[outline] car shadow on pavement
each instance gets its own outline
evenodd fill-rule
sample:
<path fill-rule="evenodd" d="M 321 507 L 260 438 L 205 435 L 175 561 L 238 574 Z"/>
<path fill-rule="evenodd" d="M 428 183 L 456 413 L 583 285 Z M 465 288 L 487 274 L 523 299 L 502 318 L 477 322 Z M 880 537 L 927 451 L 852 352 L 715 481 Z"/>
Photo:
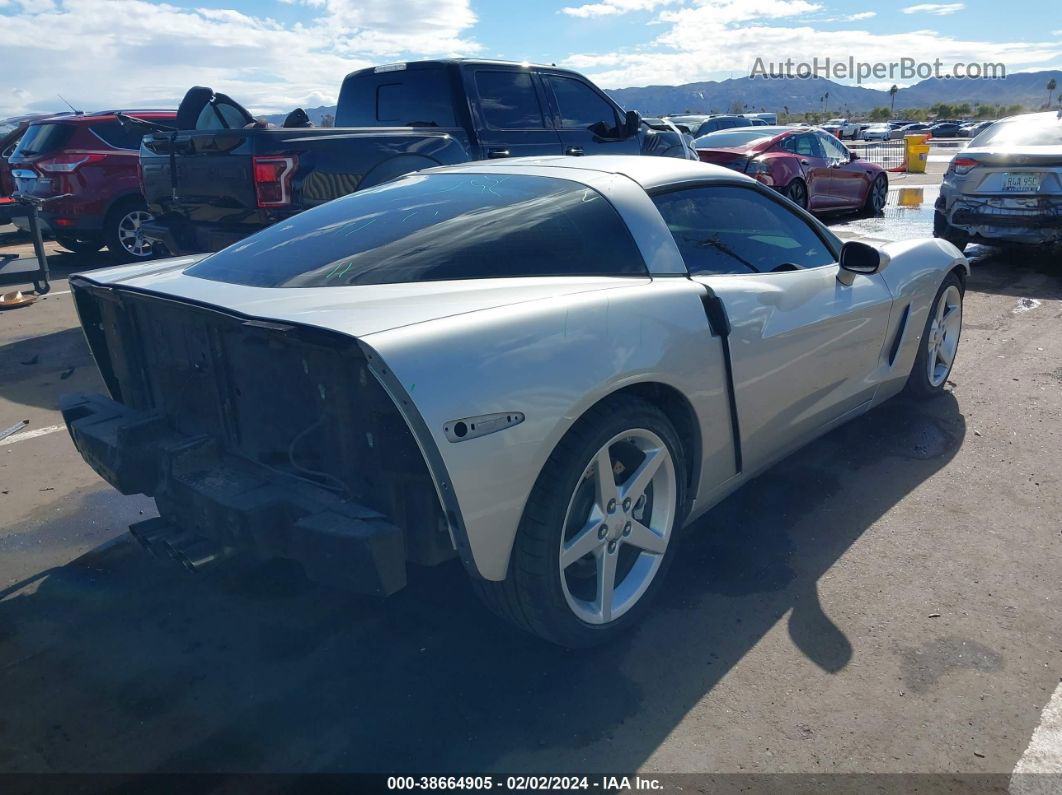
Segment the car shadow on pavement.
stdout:
<path fill-rule="evenodd" d="M 54 570 L 26 575 L 0 594 L 0 769 L 11 771 L 69 770 L 114 772 L 241 771 L 541 772 L 634 770 L 652 754 L 687 713 L 781 620 L 798 652 L 828 673 L 844 670 L 859 642 L 837 627 L 819 596 L 818 581 L 885 512 L 950 461 L 964 439 L 965 423 L 952 394 L 926 403 L 893 400 L 796 453 L 731 496 L 683 535 L 666 588 L 641 627 L 610 646 L 577 653 L 546 645 L 492 617 L 475 600 L 458 563 L 412 571 L 408 588 L 381 602 L 315 586 L 284 562 L 240 566 L 197 577 L 151 559 L 126 539 L 108 542 Z M 32 528 L 37 544 L 54 544 L 60 556 L 78 521 L 104 509 L 98 496 L 64 508 L 66 519 L 43 518 Z"/>
<path fill-rule="evenodd" d="M 972 271 L 966 290 L 983 293 L 1015 296 L 1019 299 L 1062 299 L 1062 247 L 996 247 L 981 245 L 970 245 L 965 252 L 970 261 Z"/>

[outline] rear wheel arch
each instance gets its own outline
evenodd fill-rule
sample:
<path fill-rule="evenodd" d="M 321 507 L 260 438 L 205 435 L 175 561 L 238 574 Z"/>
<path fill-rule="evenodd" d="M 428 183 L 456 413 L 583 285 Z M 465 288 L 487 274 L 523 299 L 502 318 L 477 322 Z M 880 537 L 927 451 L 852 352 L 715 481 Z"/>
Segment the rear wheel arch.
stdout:
<path fill-rule="evenodd" d="M 626 397 L 635 397 L 658 408 L 668 418 L 679 437 L 686 464 L 687 488 L 687 500 L 695 499 L 700 475 L 702 442 L 698 415 L 690 402 L 677 388 L 658 381 L 642 381 L 620 388 L 606 395 L 586 408 L 572 427 L 585 417 L 597 411 L 601 407 Z"/>

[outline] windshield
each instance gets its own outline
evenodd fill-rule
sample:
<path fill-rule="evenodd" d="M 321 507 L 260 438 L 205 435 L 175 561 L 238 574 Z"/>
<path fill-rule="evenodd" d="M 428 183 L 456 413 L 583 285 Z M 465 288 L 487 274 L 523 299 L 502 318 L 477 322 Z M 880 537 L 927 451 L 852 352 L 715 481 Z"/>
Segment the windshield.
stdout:
<path fill-rule="evenodd" d="M 1017 119 L 997 123 L 984 130 L 971 142 L 970 146 L 1062 146 L 1062 120 L 1056 114 L 1050 114 L 1045 117 L 1033 119 Z"/>
<path fill-rule="evenodd" d="M 722 130 L 706 134 L 696 139 L 695 143 L 699 148 L 728 147 L 741 147 L 756 141 L 769 139 L 788 128 L 753 127 L 736 129 Z"/>
<path fill-rule="evenodd" d="M 23 156 L 33 156 L 47 153 L 60 148 L 65 144 L 71 133 L 72 127 L 67 124 L 32 124 L 27 129 L 14 153 L 14 157 Z"/>
<path fill-rule="evenodd" d="M 265 287 L 312 287 L 400 283 L 479 278 L 591 275 L 645 275 L 647 270 L 623 220 L 599 193 L 581 184 L 561 179 L 514 175 L 436 174 L 415 176 L 351 194 L 277 224 L 198 263 L 185 272 L 190 275 L 218 281 Z"/>

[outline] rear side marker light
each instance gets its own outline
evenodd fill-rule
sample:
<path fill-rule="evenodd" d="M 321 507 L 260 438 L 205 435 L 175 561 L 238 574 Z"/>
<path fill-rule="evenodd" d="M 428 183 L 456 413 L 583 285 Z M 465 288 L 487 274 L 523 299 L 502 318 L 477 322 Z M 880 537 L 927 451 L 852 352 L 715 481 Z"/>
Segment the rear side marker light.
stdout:
<path fill-rule="evenodd" d="M 281 207 L 290 206 L 292 200 L 291 185 L 298 160 L 297 156 L 290 155 L 286 156 L 253 156 L 252 165 L 257 204 L 258 208 Z"/>

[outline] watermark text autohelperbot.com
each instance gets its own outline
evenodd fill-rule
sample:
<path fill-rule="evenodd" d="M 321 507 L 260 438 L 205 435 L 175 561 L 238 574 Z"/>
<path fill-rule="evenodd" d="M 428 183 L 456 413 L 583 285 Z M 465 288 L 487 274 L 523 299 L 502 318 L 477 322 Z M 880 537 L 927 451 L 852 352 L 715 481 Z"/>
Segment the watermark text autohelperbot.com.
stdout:
<path fill-rule="evenodd" d="M 882 81 L 898 80 L 904 81 L 934 78 L 955 79 L 1002 79 L 1006 77 L 1006 66 L 1002 63 L 978 62 L 945 64 L 940 58 L 927 62 L 905 57 L 892 62 L 872 62 L 858 61 L 853 57 L 838 59 L 817 56 L 808 61 L 798 61 L 791 58 L 784 61 L 772 61 L 757 57 L 750 72 L 750 77 L 807 79 L 818 77 L 834 80 L 855 80 L 858 84 L 867 80 Z"/>

